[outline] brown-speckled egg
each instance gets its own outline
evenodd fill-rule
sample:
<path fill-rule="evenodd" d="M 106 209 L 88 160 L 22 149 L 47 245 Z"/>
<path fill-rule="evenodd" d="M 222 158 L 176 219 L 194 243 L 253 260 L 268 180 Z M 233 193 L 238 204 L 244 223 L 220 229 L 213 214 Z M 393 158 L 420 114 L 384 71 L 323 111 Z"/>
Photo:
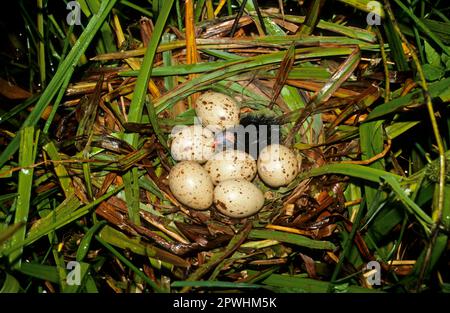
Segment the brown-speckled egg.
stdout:
<path fill-rule="evenodd" d="M 239 117 L 240 109 L 234 99 L 224 94 L 211 91 L 207 91 L 199 96 L 196 102 L 195 107 L 196 115 L 200 118 L 203 125 L 216 131 L 225 129 L 239 124 Z"/>
<path fill-rule="evenodd" d="M 250 181 L 255 177 L 257 171 L 256 162 L 254 158 L 245 152 L 237 150 L 225 150 L 214 155 L 204 166 L 210 175 L 215 185 L 219 184 L 222 181 L 230 179 L 244 179 Z"/>
<path fill-rule="evenodd" d="M 242 218 L 250 216 L 257 213 L 264 205 L 264 196 L 261 190 L 249 181 L 241 179 L 232 179 L 230 180 L 222 181 L 214 188 L 214 204 L 217 210 L 228 217 L 235 218 Z"/>
<path fill-rule="evenodd" d="M 215 151 L 215 147 L 214 143 L 215 139 L 214 134 L 211 130 L 204 128 L 200 125 L 193 125 L 191 126 L 183 127 L 171 135 L 171 153 L 173 158 L 178 161 L 189 160 L 195 161 L 201 163 L 205 162 L 212 157 Z"/>
<path fill-rule="evenodd" d="M 292 182 L 298 173 L 298 160 L 294 152 L 287 147 L 279 144 L 274 144 L 266 147 L 262 150 L 258 158 L 257 164 L 258 174 L 261 179 L 268 185 L 272 187 L 277 187 L 284 186 Z"/>
<path fill-rule="evenodd" d="M 175 198 L 183 204 L 197 210 L 206 210 L 213 204 L 213 192 L 214 186 L 210 177 L 206 170 L 199 164 L 193 161 L 182 161 L 174 166 L 169 173 L 169 187 Z"/>

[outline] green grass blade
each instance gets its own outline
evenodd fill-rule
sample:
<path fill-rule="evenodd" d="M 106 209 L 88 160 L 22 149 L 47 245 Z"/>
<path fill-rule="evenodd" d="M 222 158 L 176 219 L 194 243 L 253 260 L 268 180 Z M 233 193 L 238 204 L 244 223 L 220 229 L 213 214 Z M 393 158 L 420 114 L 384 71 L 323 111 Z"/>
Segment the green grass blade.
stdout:
<path fill-rule="evenodd" d="M 140 225 L 139 210 L 139 187 L 137 173 L 137 168 L 133 168 L 127 172 L 122 176 L 125 188 L 125 199 L 127 203 L 129 219 L 136 225 Z"/>
<path fill-rule="evenodd" d="M 390 47 L 392 57 L 396 64 L 397 69 L 400 71 L 405 71 L 409 70 L 409 66 L 403 49 L 402 42 L 399 35 L 394 29 L 392 22 L 389 16 L 387 16 L 383 25 L 386 37 L 389 44 L 389 49 Z"/>
<path fill-rule="evenodd" d="M 40 117 L 53 98 L 59 91 L 62 83 L 66 80 L 66 76 L 71 74 L 73 72 L 73 68 L 89 46 L 91 42 L 110 12 L 117 0 L 111 0 L 107 1 L 102 1 L 100 9 L 97 14 L 93 15 L 86 28 L 81 35 L 65 59 L 61 64 L 56 73 L 42 94 L 33 110 L 23 124 L 22 128 L 36 125 Z M 20 139 L 17 135 L 9 144 L 5 150 L 0 155 L 0 167 L 19 149 Z"/>
<path fill-rule="evenodd" d="M 367 122 L 371 120 L 379 118 L 383 116 L 397 111 L 407 106 L 418 105 L 424 102 L 423 94 L 423 90 L 416 90 L 404 96 L 390 101 L 380 105 L 374 108 L 370 113 L 365 121 Z M 432 98 L 438 97 L 445 92 L 449 90 L 450 86 L 450 78 L 447 78 L 440 81 L 430 84 L 429 85 L 429 93 Z"/>
<path fill-rule="evenodd" d="M 164 196 L 156 184 L 147 176 L 142 176 L 139 180 L 139 184 L 140 188 L 142 188 L 148 191 L 162 200 L 166 200 Z"/>
<path fill-rule="evenodd" d="M 133 98 L 130 105 L 128 116 L 128 121 L 137 123 L 141 121 L 145 99 L 147 96 L 147 91 L 157 47 L 162 35 L 169 14 L 173 4 L 174 0 L 166 0 L 163 4 L 154 28 L 151 39 L 146 50 L 142 64 L 137 79 L 133 94 Z M 135 144 L 137 143 L 137 136 L 134 136 L 130 143 Z"/>
<path fill-rule="evenodd" d="M 446 247 L 448 242 L 448 236 L 443 234 L 439 234 L 436 239 L 435 245 L 434 246 L 428 263 L 426 267 L 425 276 L 429 275 L 437 264 L 440 259 L 441 255 L 446 251 Z M 413 269 L 413 275 L 406 278 L 418 277 L 422 268 L 423 267 L 428 248 L 427 244 L 418 258 Z"/>
<path fill-rule="evenodd" d="M 135 273 L 146 282 L 157 292 L 164 292 L 164 290 L 160 288 L 157 284 L 148 277 L 131 262 L 125 257 L 117 251 L 114 247 L 104 240 L 99 235 L 95 237 L 98 241 L 112 253 Z"/>
<path fill-rule="evenodd" d="M 321 89 L 318 93 L 314 101 L 315 105 L 321 104 L 329 99 L 335 92 L 352 74 L 355 69 L 358 65 L 361 58 L 361 53 L 358 47 L 353 50 L 346 60 L 341 64 L 332 76 L 328 81 Z"/>
<path fill-rule="evenodd" d="M 373 0 L 338 0 L 341 2 L 349 5 L 354 7 L 355 8 L 368 13 L 371 13 L 374 8 L 375 7 L 369 5 L 369 3 L 374 2 Z M 384 17 L 385 14 L 381 3 L 379 2 L 378 1 L 379 7 L 379 12 L 376 12 L 381 16 L 379 17 Z"/>
<path fill-rule="evenodd" d="M 266 239 L 275 240 L 288 243 L 294 244 L 299 246 L 306 247 L 311 249 L 328 250 L 332 250 L 336 248 L 333 243 L 326 241 L 313 240 L 307 237 L 295 234 L 286 233 L 286 232 L 266 230 L 261 230 L 253 229 L 249 234 L 249 239 Z"/>
<path fill-rule="evenodd" d="M 298 277 L 289 275 L 273 274 L 261 281 L 261 283 L 271 286 L 277 287 L 281 287 L 289 289 L 291 288 L 299 292 L 325 293 L 328 292 L 328 287 L 329 283 L 325 281 L 321 281 L 308 278 Z M 346 287 L 346 291 L 350 293 L 375 293 L 380 292 L 373 289 L 369 289 L 357 286 L 350 285 Z M 246 271 L 249 275 L 253 275 L 257 273 L 257 271 L 251 270 Z"/>
<path fill-rule="evenodd" d="M 33 95 L 24 101 L 20 104 L 16 105 L 12 108 L 4 113 L 4 114 L 0 116 L 0 125 L 5 122 L 12 118 L 19 113 L 23 111 L 35 103 L 39 99 L 40 95 Z"/>
<path fill-rule="evenodd" d="M 359 129 L 360 131 L 360 144 L 362 155 L 362 160 L 366 160 L 371 158 L 380 153 L 384 150 L 384 136 L 383 121 L 375 121 L 367 123 L 361 125 Z M 367 206 L 371 208 L 377 195 L 379 191 L 371 186 L 366 186 L 364 187 Z M 374 162 L 368 166 L 375 169 L 384 170 L 384 159 L 380 159 Z"/>
<path fill-rule="evenodd" d="M 376 183 L 381 183 L 381 176 L 390 176 L 400 181 L 402 177 L 398 175 L 389 172 L 360 165 L 352 164 L 328 164 L 311 170 L 300 175 L 297 179 L 301 180 L 310 177 L 331 174 L 331 173 L 345 175 L 353 177 L 362 179 Z"/>
<path fill-rule="evenodd" d="M 55 163 L 54 168 L 55 173 L 59 181 L 61 187 L 64 193 L 66 198 L 68 198 L 73 195 L 75 191 L 73 187 L 71 178 L 64 165 L 60 163 Z M 52 161 L 61 161 L 60 156 L 54 142 L 51 141 L 42 148 L 46 151 Z"/>
<path fill-rule="evenodd" d="M 340 39 L 343 40 L 350 38 L 362 40 L 369 43 L 373 43 L 376 42 L 376 35 L 371 31 L 364 29 L 351 26 L 344 25 L 323 20 L 320 20 L 316 26 L 316 28 L 337 33 L 346 36 Z M 306 21 L 304 16 L 291 15 L 285 14 L 284 16 L 279 13 L 271 13 L 269 14 L 263 13 L 263 16 L 267 16 L 274 17 L 298 24 L 302 24 Z M 302 34 L 297 34 L 293 36 L 297 36 L 301 38 L 309 37 Z M 321 40 L 322 36 L 313 36 L 320 40 Z M 250 15 L 254 16 L 253 11 Z M 267 26 L 267 20 L 265 20 L 266 24 Z M 273 25 L 277 26 L 274 22 Z"/>
<path fill-rule="evenodd" d="M 177 266 L 184 267 L 188 267 L 190 264 L 182 258 L 170 253 L 166 251 L 145 243 L 140 240 L 140 238 L 131 238 L 119 231 L 114 229 L 109 226 L 105 226 L 96 237 L 101 239 L 105 242 L 122 249 L 128 249 L 137 254 L 161 260 Z"/>
<path fill-rule="evenodd" d="M 192 64 L 184 64 L 160 67 L 152 69 L 152 76 L 164 77 L 165 79 L 172 78 L 167 76 L 184 75 L 208 72 L 223 68 L 234 63 L 229 61 L 217 61 L 213 62 L 208 62 Z M 288 76 L 288 79 L 302 79 L 325 80 L 331 77 L 329 73 L 324 67 L 293 67 Z M 125 71 L 123 72 L 119 72 L 119 75 L 128 77 L 129 76 L 136 76 L 140 71 Z M 257 75 L 264 78 L 271 78 L 275 77 L 275 73 L 262 71 Z M 241 57 L 232 60 L 241 59 Z M 166 88 L 170 90 L 174 88 Z"/>
<path fill-rule="evenodd" d="M 56 230 L 76 220 L 90 212 L 91 209 L 95 207 L 100 203 L 113 195 L 123 189 L 123 185 L 117 187 L 113 190 L 105 194 L 94 201 L 68 214 L 64 214 L 62 217 L 58 218 L 54 221 L 51 219 L 54 218 L 53 213 L 46 216 L 50 221 L 42 224 L 41 226 L 32 229 L 28 235 L 26 239 L 8 248 L 0 247 L 0 255 L 8 255 L 14 251 L 30 244 L 41 238 L 43 236 L 47 235 L 51 232 Z M 76 202 L 72 205 L 79 205 L 82 203 L 74 196 Z"/>
<path fill-rule="evenodd" d="M 99 291 L 96 285 L 95 280 L 91 275 L 87 275 L 89 276 L 86 279 L 85 288 L 87 293 L 99 293 Z"/>
<path fill-rule="evenodd" d="M 155 131 L 158 135 L 158 138 L 163 140 L 161 143 L 166 145 L 161 132 L 153 104 L 147 96 L 147 92 L 154 60 L 158 45 L 164 30 L 165 25 L 173 4 L 174 0 L 169 0 L 164 2 L 160 11 L 149 43 L 138 75 L 129 110 L 128 117 L 128 122 L 140 123 L 142 116 L 145 99 L 150 103 L 147 107 L 149 113 L 150 121 Z M 137 169 L 135 168 L 124 175 L 125 190 L 129 213 L 131 221 L 138 225 L 141 223 L 138 214 L 139 208 L 139 189 L 137 173 Z M 131 145 L 136 146 L 139 138 L 138 134 L 129 134 L 124 137 Z"/>
<path fill-rule="evenodd" d="M 0 232 L 0 245 L 2 244 L 14 235 L 17 231 L 23 227 L 25 227 L 25 223 L 23 222 L 15 224 L 9 226 L 5 229 Z"/>
<path fill-rule="evenodd" d="M 75 69 L 70 69 L 67 74 L 65 78 L 65 79 L 60 87 L 60 91 L 57 95 L 52 107 L 52 109 L 46 122 L 44 126 L 43 131 L 46 135 L 47 134 L 53 121 L 57 111 L 60 103 L 65 94 L 65 90 L 66 90 L 69 83 L 74 70 Z"/>
<path fill-rule="evenodd" d="M 445 188 L 445 201 L 444 208 L 442 214 L 441 221 L 443 225 L 446 229 L 450 229 L 450 186 L 448 183 Z"/>
<path fill-rule="evenodd" d="M 250 228 L 247 223 L 247 226 L 244 226 L 244 230 L 242 230 L 233 237 L 229 242 L 227 246 L 224 250 L 214 253 L 208 261 L 196 269 L 185 281 L 197 281 L 223 260 L 234 252 L 242 243 L 249 234 Z M 188 292 L 191 287 L 186 285 L 180 292 Z"/>
<path fill-rule="evenodd" d="M 445 22 L 442 22 L 426 18 L 420 18 L 421 21 L 447 45 L 450 44 L 450 20 L 441 13 L 440 17 L 446 18 Z"/>
<path fill-rule="evenodd" d="M 213 83 L 217 82 L 240 73 L 271 66 L 274 67 L 281 62 L 284 57 L 286 52 L 282 51 L 266 55 L 251 57 L 236 61 L 225 68 L 203 74 L 179 86 L 170 92 L 162 96 L 155 101 L 156 113 L 158 114 L 170 107 L 178 101 L 203 88 L 206 88 Z M 304 48 L 296 49 L 295 56 L 296 60 L 318 57 L 348 55 L 354 51 L 354 49 L 346 47 L 342 48 L 334 48 L 327 48 L 329 49 Z"/>
<path fill-rule="evenodd" d="M 319 21 L 320 12 L 322 7 L 325 3 L 325 0 L 320 0 L 311 2 L 307 12 L 305 21 L 298 32 L 300 34 L 305 34 L 310 35 L 314 30 L 314 29 Z"/>
<path fill-rule="evenodd" d="M 147 10 L 144 8 L 129 1 L 125 0 L 120 0 L 120 3 L 133 9 L 149 17 L 152 17 L 153 15 L 153 13 L 151 11 Z"/>
<path fill-rule="evenodd" d="M 30 166 L 34 163 L 37 140 L 35 137 L 34 127 L 25 127 L 22 131 L 19 155 L 19 165 L 22 169 L 19 173 L 18 192 L 16 210 L 14 220 L 14 224 L 22 223 L 27 224 L 30 206 L 30 201 L 34 170 Z M 21 228 L 11 237 L 11 245 L 14 245 L 25 239 L 26 228 Z M 21 260 L 16 260 L 21 254 L 23 250 L 18 250 L 9 256 L 10 263 L 17 261 L 14 268 L 20 268 Z"/>
<path fill-rule="evenodd" d="M 89 248 L 93 237 L 99 229 L 107 223 L 106 221 L 102 221 L 97 223 L 88 230 L 84 235 L 77 250 L 76 257 L 76 261 L 81 262 L 85 257 L 89 251 Z"/>
<path fill-rule="evenodd" d="M 46 37 L 44 33 L 44 21 L 43 4 L 43 0 L 37 0 L 37 24 L 38 30 L 40 37 L 38 51 L 39 51 L 38 55 L 38 59 L 40 79 L 41 84 L 42 88 L 45 88 L 46 84 L 46 42 L 44 41 Z"/>
<path fill-rule="evenodd" d="M 445 45 L 440 39 L 440 38 L 433 33 L 420 19 L 399 0 L 393 0 L 413 21 L 416 26 L 425 34 L 437 44 L 446 54 L 450 56 L 450 48 Z"/>
<path fill-rule="evenodd" d="M 170 285 L 173 287 L 195 287 L 218 288 L 224 288 L 237 289 L 241 288 L 246 289 L 254 289 L 265 288 L 265 286 L 261 285 L 246 283 L 229 282 L 221 281 L 175 281 Z"/>

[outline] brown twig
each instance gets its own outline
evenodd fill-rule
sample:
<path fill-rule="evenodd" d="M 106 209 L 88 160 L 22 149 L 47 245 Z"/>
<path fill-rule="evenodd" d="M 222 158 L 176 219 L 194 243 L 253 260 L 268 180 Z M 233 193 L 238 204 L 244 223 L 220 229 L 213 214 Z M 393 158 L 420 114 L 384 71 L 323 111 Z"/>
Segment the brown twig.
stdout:
<path fill-rule="evenodd" d="M 337 163 L 344 164 L 349 164 L 366 165 L 370 164 L 376 161 L 385 157 L 385 156 L 389 151 L 391 147 L 392 142 L 391 139 L 388 139 L 387 141 L 387 145 L 385 145 L 385 147 L 383 151 L 370 158 L 366 160 L 361 160 L 357 161 L 347 160 L 339 162 L 335 162 Z"/>

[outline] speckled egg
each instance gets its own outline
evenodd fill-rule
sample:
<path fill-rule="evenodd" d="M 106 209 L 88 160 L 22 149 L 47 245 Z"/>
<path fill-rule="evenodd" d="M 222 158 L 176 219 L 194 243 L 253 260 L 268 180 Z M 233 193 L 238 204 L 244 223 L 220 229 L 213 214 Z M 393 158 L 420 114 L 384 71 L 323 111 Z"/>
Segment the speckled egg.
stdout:
<path fill-rule="evenodd" d="M 245 152 L 237 150 L 225 150 L 214 155 L 204 166 L 204 167 L 210 175 L 215 185 L 219 184 L 222 181 L 230 179 L 242 179 L 250 181 L 255 177 L 257 171 L 256 162 L 254 158 Z"/>
<path fill-rule="evenodd" d="M 183 161 L 173 166 L 169 174 L 169 187 L 175 198 L 183 204 L 197 210 L 206 210 L 213 204 L 213 192 L 214 186 L 210 177 L 206 170 L 199 164 L 193 161 Z"/>
<path fill-rule="evenodd" d="M 189 160 L 195 161 L 201 163 L 205 163 L 208 159 L 212 157 L 215 151 L 215 141 L 214 132 L 199 125 L 192 125 L 177 130 L 171 136 L 171 153 L 173 158 L 178 161 Z"/>
<path fill-rule="evenodd" d="M 222 181 L 214 188 L 214 204 L 217 210 L 228 217 L 235 218 L 242 218 L 250 216 L 257 213 L 264 205 L 264 196 L 261 190 L 260 190 L 253 184 L 247 180 L 239 179 L 232 179 L 230 180 Z"/>
<path fill-rule="evenodd" d="M 222 130 L 239 124 L 239 116 L 240 110 L 234 99 L 224 94 L 211 91 L 207 91 L 199 96 L 195 104 L 196 115 L 201 119 L 203 125 L 215 131 Z"/>
<path fill-rule="evenodd" d="M 262 150 L 258 158 L 257 164 L 258 174 L 261 179 L 268 185 L 272 187 L 277 187 L 284 186 L 292 182 L 298 173 L 298 160 L 294 152 L 287 147 L 279 144 L 274 144 L 266 147 Z"/>

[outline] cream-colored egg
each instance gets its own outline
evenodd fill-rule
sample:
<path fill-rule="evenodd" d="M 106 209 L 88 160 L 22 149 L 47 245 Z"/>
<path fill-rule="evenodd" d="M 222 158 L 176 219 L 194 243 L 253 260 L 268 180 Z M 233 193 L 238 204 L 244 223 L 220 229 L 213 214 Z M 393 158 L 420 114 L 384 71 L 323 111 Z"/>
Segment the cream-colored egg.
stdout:
<path fill-rule="evenodd" d="M 215 185 L 219 184 L 222 181 L 233 179 L 244 179 L 250 181 L 255 177 L 257 171 L 256 162 L 253 157 L 243 151 L 235 150 L 225 150 L 214 155 L 204 166 L 210 175 Z"/>
<path fill-rule="evenodd" d="M 228 217 L 235 218 L 242 218 L 250 216 L 257 213 L 264 205 L 264 196 L 261 190 L 249 181 L 241 179 L 233 179 L 220 182 L 214 189 L 214 204 L 217 210 Z"/>
<path fill-rule="evenodd" d="M 279 144 L 273 144 L 265 147 L 261 152 L 258 158 L 257 164 L 258 174 L 261 179 L 268 185 L 272 187 L 278 187 L 287 185 L 294 180 L 298 173 L 298 160 L 294 152 L 287 147 Z"/>
<path fill-rule="evenodd" d="M 171 153 L 173 158 L 178 161 L 190 160 L 203 163 L 213 156 L 215 149 L 214 140 L 215 142 L 214 132 L 199 125 L 193 125 L 191 126 L 184 127 L 176 131 L 171 137 Z"/>
<path fill-rule="evenodd" d="M 169 187 L 175 198 L 183 204 L 197 210 L 206 210 L 213 204 L 213 194 L 214 186 L 210 177 L 206 170 L 199 164 L 193 161 L 182 161 L 174 166 L 169 173 Z"/>
<path fill-rule="evenodd" d="M 196 102 L 195 107 L 196 115 L 200 118 L 203 125 L 215 131 L 222 130 L 239 124 L 239 117 L 240 109 L 234 99 L 224 94 L 211 91 L 207 91 L 199 96 Z"/>

